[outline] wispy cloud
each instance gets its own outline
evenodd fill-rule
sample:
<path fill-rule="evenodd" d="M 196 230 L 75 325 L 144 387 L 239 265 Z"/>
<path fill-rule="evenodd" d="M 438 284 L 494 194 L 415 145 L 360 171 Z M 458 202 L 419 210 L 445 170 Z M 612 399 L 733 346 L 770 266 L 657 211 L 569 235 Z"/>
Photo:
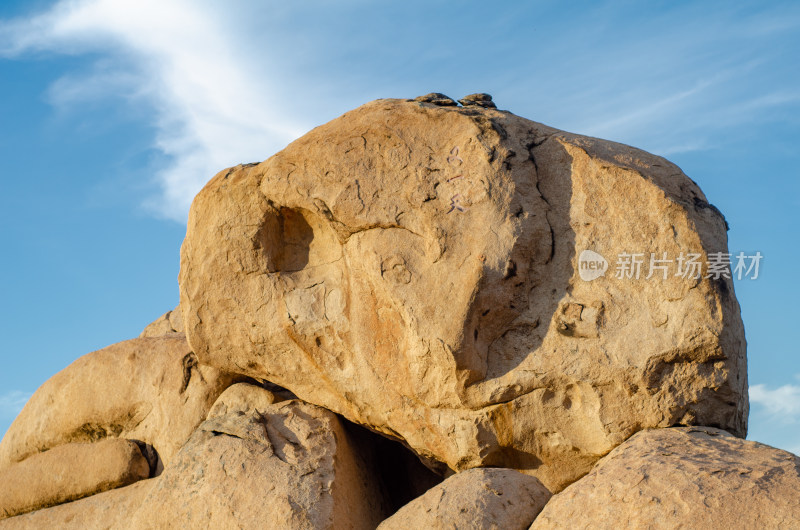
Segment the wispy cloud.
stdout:
<path fill-rule="evenodd" d="M 124 96 L 150 106 L 156 127 L 155 147 L 172 161 L 156 175 L 161 191 L 148 205 L 161 215 L 183 221 L 192 197 L 216 171 L 239 162 L 261 160 L 303 132 L 307 127 L 286 118 L 273 102 L 270 80 L 249 75 L 253 66 L 230 37 L 236 31 L 224 19 L 224 6 L 213 8 L 207 3 L 179 0 L 164 2 L 157 0 L 83 0 L 59 2 L 45 13 L 0 24 L 0 56 L 18 57 L 24 54 L 49 53 L 98 56 L 90 71 L 65 75 L 50 87 L 50 100 L 58 105 L 69 106 L 105 97 Z"/>
<path fill-rule="evenodd" d="M 800 98 L 793 58 L 800 21 L 800 8 L 790 4 L 751 6 L 717 2 L 667 4 L 658 8 L 633 7 L 630 2 L 580 3 L 555 9 L 538 3 L 499 5 L 483 14 L 453 9 L 451 3 L 414 0 L 396 5 L 350 0 L 333 4 L 317 1 L 278 4 L 231 0 L 223 4 L 205 0 L 61 0 L 44 13 L 0 24 L 0 56 L 21 57 L 62 54 L 91 58 L 92 67 L 69 71 L 49 88 L 50 102 L 66 109 L 110 96 L 146 106 L 156 132 L 153 146 L 169 160 L 155 177 L 161 191 L 148 205 L 162 215 L 183 221 L 192 196 L 213 173 L 235 163 L 262 160 L 311 127 L 374 97 L 410 97 L 437 89 L 457 97 L 479 90 L 493 90 L 499 106 L 569 130 L 629 143 L 664 155 L 722 147 L 757 131 L 758 125 L 797 120 Z"/>
<path fill-rule="evenodd" d="M 760 442 L 764 442 L 800 455 L 800 446 L 798 442 L 800 438 L 800 384 L 787 384 L 775 387 L 765 384 L 756 384 L 749 387 L 751 407 L 750 426 L 750 438 Z M 800 373 L 795 377 L 800 381 Z"/>
<path fill-rule="evenodd" d="M 758 384 L 750 386 L 750 401 L 763 406 L 769 414 L 775 417 L 779 417 L 783 422 L 792 423 L 800 420 L 800 385 L 788 384 L 772 389 L 763 384 Z"/>
<path fill-rule="evenodd" d="M 592 51 L 571 59 L 573 63 L 558 77 L 541 76 L 548 108 L 562 109 L 563 127 L 584 133 L 634 144 L 663 155 L 723 147 L 750 134 L 757 134 L 759 125 L 796 120 L 800 91 L 796 82 L 797 74 L 789 69 L 783 50 L 796 47 L 795 35 L 800 27 L 800 10 L 789 4 L 767 6 L 757 9 L 707 4 L 677 4 L 662 10 L 647 23 L 620 30 L 619 20 L 631 6 L 603 6 L 595 16 L 597 22 L 577 21 L 575 31 L 583 31 L 587 25 L 600 27 L 603 37 L 566 34 L 564 38 L 574 44 L 576 49 Z M 569 89 L 557 91 L 558 85 Z"/>
<path fill-rule="evenodd" d="M 20 412 L 30 398 L 32 394 L 30 393 L 17 390 L 12 390 L 0 395 L 0 439 L 1 441 L 10 425 Z"/>
<path fill-rule="evenodd" d="M 16 390 L 12 390 L 4 394 L 0 395 L 0 418 L 4 417 L 12 419 L 17 416 L 32 395 L 28 393 Z"/>

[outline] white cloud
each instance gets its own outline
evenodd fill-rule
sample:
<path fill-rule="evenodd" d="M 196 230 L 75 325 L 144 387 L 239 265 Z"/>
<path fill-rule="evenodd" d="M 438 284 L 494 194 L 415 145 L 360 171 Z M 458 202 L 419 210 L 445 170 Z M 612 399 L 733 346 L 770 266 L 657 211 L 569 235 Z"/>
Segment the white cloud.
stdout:
<path fill-rule="evenodd" d="M 748 438 L 760 442 L 800 455 L 800 446 L 798 442 L 800 438 L 800 385 L 794 384 L 786 384 L 776 388 L 765 384 L 756 384 L 749 387 L 751 407 Z"/>
<path fill-rule="evenodd" d="M 6 417 L 12 419 L 17 416 L 25 404 L 30 398 L 32 394 L 16 390 L 12 390 L 0 396 L 0 417 Z"/>
<path fill-rule="evenodd" d="M 50 101 L 64 109 L 111 96 L 147 105 L 157 134 L 153 145 L 170 160 L 155 177 L 162 192 L 149 203 L 159 214 L 183 221 L 191 198 L 214 173 L 235 163 L 262 160 L 313 126 L 373 97 L 412 96 L 431 90 L 454 90 L 453 97 L 490 87 L 500 90 L 498 105 L 572 131 L 627 142 L 663 155 L 722 147 L 757 131 L 759 124 L 796 120 L 800 94 L 783 39 L 800 28 L 800 10 L 791 6 L 769 6 L 755 13 L 692 4 L 654 11 L 645 24 L 637 23 L 625 2 L 539 19 L 539 8 L 520 6 L 497 8 L 500 15 L 480 18 L 482 35 L 476 46 L 471 15 L 455 16 L 450 4 L 409 1 L 401 10 L 359 0 L 331 4 L 317 1 L 277 4 L 235 0 L 223 3 L 201 0 L 61 0 L 43 14 L 0 24 L 0 55 L 65 54 L 95 58 L 90 71 L 70 72 L 49 87 Z M 412 20 L 418 31 L 398 31 L 422 8 L 427 16 Z M 569 50 L 540 43 L 549 41 L 570 42 Z M 490 28 L 502 28 L 503 39 L 492 39 Z M 530 25 L 543 24 L 534 35 Z"/>
<path fill-rule="evenodd" d="M 794 423 L 800 420 L 800 385 L 787 384 L 771 390 L 767 385 L 759 384 L 750 386 L 749 393 L 751 403 L 755 403 L 764 407 L 764 411 L 774 420 L 776 419 L 783 423 Z"/>
<path fill-rule="evenodd" d="M 793 6 L 772 6 L 746 16 L 738 9 L 713 9 L 707 5 L 691 4 L 686 6 L 660 10 L 651 24 L 641 26 L 645 30 L 626 29 L 626 38 L 614 38 L 619 26 L 617 17 L 607 21 L 608 40 L 597 47 L 596 55 L 587 53 L 569 68 L 564 68 L 562 77 L 541 75 L 542 82 L 550 85 L 540 97 L 549 103 L 543 107 L 557 109 L 563 127 L 573 131 L 629 143 L 663 155 L 724 147 L 732 142 L 756 133 L 758 126 L 780 122 L 796 122 L 799 95 L 793 71 L 789 70 L 782 51 L 785 46 L 776 44 L 800 26 L 800 12 Z M 568 39 L 582 49 L 590 47 L 577 35 L 568 35 Z M 558 91 L 559 85 L 571 87 L 566 91 Z M 584 30 L 585 21 L 576 28 Z M 603 10 L 614 8 L 603 5 Z"/>
<path fill-rule="evenodd" d="M 17 390 L 12 390 L 0 395 L 0 439 L 1 441 L 10 425 L 20 412 L 32 395 L 33 394 Z"/>
<path fill-rule="evenodd" d="M 236 163 L 262 160 L 304 132 L 307 127 L 287 119 L 272 99 L 274 93 L 269 79 L 248 74 L 255 69 L 235 43 L 236 27 L 225 19 L 225 6 L 186 0 L 163 2 L 159 0 L 62 0 L 49 10 L 33 17 L 0 23 L 0 55 L 15 57 L 25 53 L 94 54 L 100 57 L 88 74 L 64 76 L 50 87 L 50 98 L 53 103 L 67 106 L 104 97 L 121 95 L 149 105 L 154 114 L 157 133 L 154 146 L 169 157 L 171 163 L 156 176 L 162 192 L 148 204 L 160 215 L 184 222 L 190 201 L 199 189 L 215 172 Z"/>
<path fill-rule="evenodd" d="M 771 389 L 764 384 L 750 385 L 749 393 L 751 403 L 755 403 L 763 406 L 770 415 L 776 416 L 780 416 L 783 421 L 792 422 L 800 419 L 800 385 L 787 384 L 774 389 Z"/>

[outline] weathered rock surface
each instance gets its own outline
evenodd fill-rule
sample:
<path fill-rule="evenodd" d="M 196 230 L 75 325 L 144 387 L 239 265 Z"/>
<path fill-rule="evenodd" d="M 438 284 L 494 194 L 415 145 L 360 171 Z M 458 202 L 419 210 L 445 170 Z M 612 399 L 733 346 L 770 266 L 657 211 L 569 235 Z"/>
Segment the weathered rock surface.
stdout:
<path fill-rule="evenodd" d="M 211 406 L 222 391 L 240 377 L 231 376 L 211 367 L 199 365 L 182 334 L 172 336 L 134 339 L 116 344 L 81 357 L 42 385 L 33 395 L 0 442 L 0 469 L 40 452 L 71 442 L 93 442 L 109 437 L 118 437 L 141 441 L 155 448 L 162 461 L 166 464 L 205 418 Z"/>
<path fill-rule="evenodd" d="M 60 529 L 93 530 L 130 529 L 130 517 L 141 507 L 144 498 L 157 479 L 141 480 L 128 486 L 104 492 L 90 497 L 6 519 L 0 521 L 0 530 Z"/>
<path fill-rule="evenodd" d="M 184 333 L 184 329 L 182 317 L 179 306 L 174 309 L 167 312 L 146 327 L 139 336 L 140 338 L 151 337 L 156 337 L 178 333 Z"/>
<path fill-rule="evenodd" d="M 613 261 L 623 252 L 673 258 L 692 253 L 702 262 L 727 249 L 725 221 L 693 182 L 667 160 L 627 146 L 562 132 L 508 113 L 475 105 L 463 108 L 400 100 L 377 100 L 317 128 L 265 162 L 231 168 L 216 175 L 194 199 L 181 256 L 181 308 L 188 339 L 202 363 L 272 381 L 313 402 L 406 443 L 429 462 L 460 470 L 483 465 L 527 470 L 554 492 L 588 472 L 596 461 L 638 430 L 682 424 L 716 425 L 743 437 L 747 415 L 745 341 L 732 281 L 656 274 L 633 279 L 609 273 L 590 282 L 579 279 L 577 256 L 588 248 Z"/>
<path fill-rule="evenodd" d="M 800 528 L 800 457 L 759 443 L 739 439 L 722 430 L 702 427 L 690 427 L 652 430 L 640 432 L 608 455 L 586 476 L 552 498 L 531 527 L 535 529 L 566 528 L 666 528 Z"/>
<path fill-rule="evenodd" d="M 71 501 L 148 478 L 151 469 L 136 443 L 122 439 L 110 439 L 91 444 L 76 443 L 59 446 L 43 453 L 33 455 L 21 462 L 12 465 L 0 471 L 0 519 Z"/>
<path fill-rule="evenodd" d="M 133 528 L 280 528 L 303 529 L 348 528 L 373 528 L 386 516 L 383 500 L 372 473 L 364 466 L 337 417 L 329 411 L 295 400 L 264 406 L 260 388 L 252 387 L 253 398 L 243 410 L 229 409 L 226 414 L 209 419 L 200 426 L 145 497 L 141 508 L 130 521 Z"/>
<path fill-rule="evenodd" d="M 552 495 L 536 478 L 509 469 L 495 468 L 470 469 L 456 474 L 402 508 L 378 527 L 382 530 L 404 530 L 414 528 L 437 529 L 471 528 L 507 530 L 528 528 Z"/>

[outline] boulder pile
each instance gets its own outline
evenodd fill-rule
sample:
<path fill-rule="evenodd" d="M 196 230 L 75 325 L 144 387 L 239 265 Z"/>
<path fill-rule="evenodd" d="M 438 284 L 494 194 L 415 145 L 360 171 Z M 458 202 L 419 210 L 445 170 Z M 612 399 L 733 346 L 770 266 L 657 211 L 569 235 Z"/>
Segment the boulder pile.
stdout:
<path fill-rule="evenodd" d="M 0 443 L 0 528 L 72 527 L 77 528 L 449 528 L 702 527 L 712 520 L 732 527 L 800 526 L 800 457 L 746 440 L 748 414 L 746 348 L 740 312 L 729 273 L 702 269 L 687 274 L 686 263 L 710 263 L 727 252 L 726 220 L 681 169 L 663 158 L 620 144 L 563 132 L 498 109 L 489 94 L 472 94 L 457 101 L 434 92 L 412 100 L 376 100 L 315 129 L 264 162 L 228 168 L 212 178 L 193 201 L 180 258 L 180 305 L 145 328 L 141 336 L 81 357 L 38 389 Z"/>

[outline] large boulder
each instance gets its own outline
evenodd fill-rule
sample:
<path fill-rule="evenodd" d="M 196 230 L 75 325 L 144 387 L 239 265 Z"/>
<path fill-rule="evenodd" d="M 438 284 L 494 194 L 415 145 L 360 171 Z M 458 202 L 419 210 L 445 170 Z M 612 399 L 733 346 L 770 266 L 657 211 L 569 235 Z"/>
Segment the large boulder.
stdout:
<path fill-rule="evenodd" d="M 122 439 L 108 439 L 95 443 L 73 443 L 56 447 L 43 453 L 35 454 L 20 462 L 0 470 L 0 519 L 71 501 L 130 484 L 149 477 L 150 466 L 137 444 L 131 441 Z"/>
<path fill-rule="evenodd" d="M 612 261 L 625 252 L 677 259 L 693 254 L 701 263 L 727 251 L 726 222 L 693 181 L 667 160 L 624 145 L 566 133 L 478 103 L 462 107 L 404 100 L 377 100 L 318 127 L 263 163 L 237 166 L 218 173 L 194 199 L 181 255 L 180 304 L 188 340 L 202 363 L 275 382 L 311 402 L 406 443 L 431 465 L 459 470 L 488 465 L 527 470 L 554 492 L 586 473 L 597 460 L 641 428 L 712 424 L 744 437 L 748 410 L 744 332 L 730 278 L 676 277 L 676 262 L 665 279 L 659 268 L 648 278 L 647 264 L 638 279 L 610 270 L 592 281 L 581 280 L 577 258 L 588 249 Z"/>
<path fill-rule="evenodd" d="M 690 427 L 652 430 L 640 432 L 608 455 L 586 476 L 552 498 L 533 524 L 532 529 L 618 528 L 800 528 L 800 457 L 756 442 L 741 440 L 720 429 Z"/>
<path fill-rule="evenodd" d="M 434 529 L 471 528 L 507 530 L 527 529 L 550 498 L 552 494 L 535 478 L 510 469 L 494 468 L 479 468 L 458 473 L 403 507 L 379 526 L 379 530 L 403 530 L 415 528 Z"/>
<path fill-rule="evenodd" d="M 387 515 L 377 478 L 364 464 L 338 418 L 329 411 L 295 400 L 269 405 L 269 396 L 256 386 L 248 390 L 252 398 L 244 408 L 215 408 L 216 413 L 201 425 L 144 498 L 141 509 L 131 519 L 130 528 L 165 528 L 208 527 L 213 528 L 372 529 Z"/>
<path fill-rule="evenodd" d="M 121 342 L 81 357 L 42 385 L 33 395 L 0 442 L 0 469 L 40 452 L 68 443 L 98 441 L 111 436 L 140 441 L 155 449 L 161 462 L 167 464 L 195 429 L 205 418 L 211 406 L 222 391 L 242 376 L 233 376 L 212 367 L 199 365 L 182 333 L 158 338 L 142 338 Z"/>

